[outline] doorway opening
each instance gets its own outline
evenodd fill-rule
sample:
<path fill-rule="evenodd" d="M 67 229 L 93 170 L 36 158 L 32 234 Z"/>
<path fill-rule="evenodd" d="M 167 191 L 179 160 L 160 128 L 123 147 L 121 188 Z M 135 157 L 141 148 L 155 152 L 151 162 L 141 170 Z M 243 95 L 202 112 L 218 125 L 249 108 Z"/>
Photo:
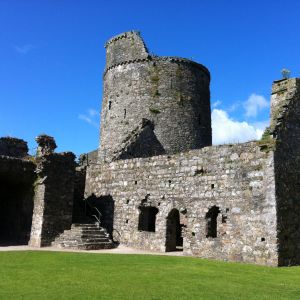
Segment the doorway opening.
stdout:
<path fill-rule="evenodd" d="M 33 209 L 33 187 L 29 184 L 11 182 L 1 178 L 0 183 L 0 189 L 1 193 L 0 200 L 0 246 L 27 245 L 30 237 L 32 219 Z"/>
<path fill-rule="evenodd" d="M 141 206 L 139 207 L 140 213 L 139 217 L 138 230 L 141 231 L 155 232 L 156 214 L 160 211 L 155 207 L 146 206 Z"/>
<path fill-rule="evenodd" d="M 176 209 L 172 209 L 167 218 L 166 225 L 166 252 L 175 251 L 183 251 L 183 244 L 182 229 L 184 226 L 180 221 L 180 214 L 178 210 Z"/>

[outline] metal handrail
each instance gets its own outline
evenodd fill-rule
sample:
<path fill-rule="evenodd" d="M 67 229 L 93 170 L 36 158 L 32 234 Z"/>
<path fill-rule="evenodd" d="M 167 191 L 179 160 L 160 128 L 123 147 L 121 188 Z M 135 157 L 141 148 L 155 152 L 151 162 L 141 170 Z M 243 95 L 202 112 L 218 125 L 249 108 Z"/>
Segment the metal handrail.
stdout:
<path fill-rule="evenodd" d="M 116 243 L 119 244 L 120 242 L 120 241 L 115 239 L 115 234 L 116 232 L 120 239 L 121 235 L 120 232 L 115 228 L 113 226 L 112 236 L 111 234 L 113 242 L 116 244 Z"/>
<path fill-rule="evenodd" d="M 96 220 L 98 224 L 98 227 L 100 227 L 100 220 L 96 215 L 92 215 L 92 218 L 93 216 Z"/>
<path fill-rule="evenodd" d="M 88 199 L 83 200 L 86 202 L 84 203 L 87 203 L 90 208 L 95 210 L 97 214 L 97 215 L 95 214 L 91 216 L 94 217 L 98 223 L 99 228 L 101 224 L 101 219 L 102 215 L 100 211 L 96 208 L 98 207 L 93 206 L 89 203 Z M 86 214 L 87 216 L 87 211 Z"/>
<path fill-rule="evenodd" d="M 87 203 L 90 208 L 95 210 L 96 211 L 98 215 L 94 214 L 94 215 L 91 216 L 94 217 L 98 223 L 99 228 L 100 227 L 102 215 L 100 211 L 99 211 L 97 207 L 91 205 L 91 202 L 90 204 L 87 198 L 83 200 Z M 121 237 L 121 235 L 119 231 L 115 228 L 113 226 L 113 233 L 111 234 L 113 242 L 115 243 L 119 243 L 119 241 L 114 239 L 115 234 L 116 232 L 118 236 Z M 85 208 L 85 212 L 87 216 L 87 212 Z"/>
<path fill-rule="evenodd" d="M 91 215 L 97 220 L 98 224 L 98 227 L 100 227 L 101 223 L 101 219 L 102 215 L 101 212 L 97 209 L 98 208 L 94 206 L 92 207 L 98 214 L 98 216 L 94 215 Z"/>

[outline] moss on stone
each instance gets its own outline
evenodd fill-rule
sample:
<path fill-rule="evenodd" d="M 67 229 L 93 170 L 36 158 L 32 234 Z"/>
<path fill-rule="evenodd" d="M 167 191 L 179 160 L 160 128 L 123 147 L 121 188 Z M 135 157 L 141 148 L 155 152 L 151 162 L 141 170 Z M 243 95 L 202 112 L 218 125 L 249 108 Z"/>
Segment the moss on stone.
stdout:
<path fill-rule="evenodd" d="M 260 147 L 261 151 L 268 152 L 274 150 L 276 143 L 276 142 L 273 138 L 270 128 L 271 127 L 267 127 L 264 132 L 261 138 L 258 142 L 258 146 Z"/>
<path fill-rule="evenodd" d="M 158 108 L 154 107 L 150 107 L 149 110 L 151 113 L 158 114 L 161 112 Z"/>
<path fill-rule="evenodd" d="M 150 76 L 150 80 L 153 82 L 158 82 L 159 80 L 159 76 L 157 75 L 152 75 L 154 76 Z"/>

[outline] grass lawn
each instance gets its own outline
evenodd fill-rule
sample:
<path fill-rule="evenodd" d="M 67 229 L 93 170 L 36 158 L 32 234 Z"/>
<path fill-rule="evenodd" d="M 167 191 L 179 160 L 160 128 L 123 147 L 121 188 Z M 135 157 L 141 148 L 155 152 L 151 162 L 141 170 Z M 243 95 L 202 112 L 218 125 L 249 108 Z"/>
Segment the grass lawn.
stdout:
<path fill-rule="evenodd" d="M 18 252 L 0 252 L 0 299 L 136 299 L 140 300 L 153 299 L 189 299 L 300 299 L 300 267 L 282 268 L 265 267 L 234 263 L 228 263 L 185 257 L 177 257 L 142 255 L 130 255 L 73 253 L 34 251 Z"/>

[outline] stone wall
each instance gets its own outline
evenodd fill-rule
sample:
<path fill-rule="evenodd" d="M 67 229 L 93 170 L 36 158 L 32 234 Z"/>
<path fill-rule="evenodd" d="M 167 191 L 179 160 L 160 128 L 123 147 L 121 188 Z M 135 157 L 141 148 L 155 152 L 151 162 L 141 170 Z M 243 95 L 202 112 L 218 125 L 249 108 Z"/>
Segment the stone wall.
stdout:
<path fill-rule="evenodd" d="M 300 78 L 286 79 L 288 80 L 275 81 L 272 88 L 271 119 L 271 131 L 276 141 L 275 160 L 276 193 L 277 203 L 278 221 L 279 265 L 300 265 L 300 168 Z"/>
<path fill-rule="evenodd" d="M 36 247 L 49 246 L 56 236 L 63 232 L 65 229 L 69 229 L 72 223 L 73 203 L 73 198 L 75 174 L 75 155 L 70 152 L 66 152 L 62 153 L 53 153 L 37 158 L 37 167 L 36 171 L 38 177 L 35 186 L 34 208 L 31 235 L 29 244 Z"/>
<path fill-rule="evenodd" d="M 114 201 L 114 238 L 119 240 L 126 245 L 138 248 L 159 251 L 170 250 L 171 215 L 179 214 L 179 219 L 183 241 L 183 250 L 185 254 L 218 259 L 272 265 L 278 265 L 277 250 L 275 186 L 274 183 L 273 152 L 262 152 L 256 142 L 250 143 L 209 147 L 169 156 L 166 155 L 141 159 L 121 160 L 106 164 L 90 166 L 87 170 L 85 197 L 93 196 L 98 198 L 109 197 Z M 149 225 L 148 230 L 139 230 L 140 216 L 144 207 L 148 207 L 148 213 L 143 215 L 151 215 L 150 210 L 155 211 L 151 218 L 155 220 L 154 228 Z M 210 236 L 208 227 L 213 223 L 209 214 L 214 208 L 217 212 L 216 225 L 216 237 Z M 156 207 L 159 212 L 154 216 Z"/>
<path fill-rule="evenodd" d="M 170 154 L 211 145 L 211 129 L 210 96 L 209 88 L 210 76 L 209 72 L 204 66 L 186 59 L 175 57 L 166 57 L 148 56 L 143 40 L 135 33 L 126 33 L 108 42 L 107 47 L 107 65 L 104 74 L 104 83 L 101 118 L 101 143 L 99 154 L 99 161 L 109 161 L 133 157 L 144 157 L 166 153 Z"/>
<path fill-rule="evenodd" d="M 0 155 L 1 155 L 18 158 L 23 158 L 27 156 L 28 156 L 28 149 L 27 142 L 21 139 L 9 137 L 1 137 L 0 140 Z"/>
<path fill-rule="evenodd" d="M 81 166 L 86 166 L 90 164 L 94 164 L 98 162 L 98 149 L 91 151 L 87 153 L 86 153 L 80 155 L 78 164 Z"/>

